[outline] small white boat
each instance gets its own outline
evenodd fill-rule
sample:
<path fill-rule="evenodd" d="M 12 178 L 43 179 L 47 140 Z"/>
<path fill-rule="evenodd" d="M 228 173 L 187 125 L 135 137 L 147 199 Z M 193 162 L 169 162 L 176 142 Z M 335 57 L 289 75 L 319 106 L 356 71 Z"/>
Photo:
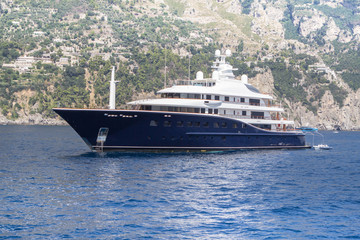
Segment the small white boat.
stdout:
<path fill-rule="evenodd" d="M 333 148 L 331 147 L 326 144 L 320 144 L 312 147 L 316 150 L 329 150 Z"/>

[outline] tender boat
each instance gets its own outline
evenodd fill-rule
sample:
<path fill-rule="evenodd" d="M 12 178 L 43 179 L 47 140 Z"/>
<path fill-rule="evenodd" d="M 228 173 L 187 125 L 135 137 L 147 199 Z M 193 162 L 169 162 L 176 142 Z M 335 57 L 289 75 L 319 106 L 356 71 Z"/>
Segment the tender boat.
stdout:
<path fill-rule="evenodd" d="M 303 126 L 295 129 L 300 130 L 304 132 L 314 132 L 318 131 L 318 128 L 311 127 L 307 127 Z"/>
<path fill-rule="evenodd" d="M 232 55 L 228 49 L 224 56 L 217 49 L 211 78 L 204 78 L 203 73 L 198 71 L 194 80 L 188 80 L 176 81 L 173 86 L 158 91 L 160 98 L 139 100 L 128 103 L 131 109 L 115 109 L 115 82 L 114 75 L 115 69 L 113 68 L 110 84 L 110 109 L 87 109 L 53 108 L 82 138 L 92 151 L 148 150 L 155 151 L 161 150 L 172 151 L 197 151 L 251 149 L 278 149 L 282 148 L 293 149 L 310 148 L 305 142 L 304 132 L 293 129 L 294 122 L 281 117 L 284 109 L 272 103 L 273 97 L 262 93 L 248 82 L 247 76 L 243 75 L 240 80 L 236 79 L 233 73 L 234 69 L 225 59 Z"/>
<path fill-rule="evenodd" d="M 313 146 L 314 149 L 317 150 L 329 150 L 333 148 L 331 147 L 326 144 L 321 144 Z"/>

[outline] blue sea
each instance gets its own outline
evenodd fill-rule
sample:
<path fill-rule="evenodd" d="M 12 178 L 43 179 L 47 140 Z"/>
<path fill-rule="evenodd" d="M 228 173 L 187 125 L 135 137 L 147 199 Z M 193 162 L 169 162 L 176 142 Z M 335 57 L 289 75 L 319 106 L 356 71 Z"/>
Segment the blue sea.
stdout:
<path fill-rule="evenodd" d="M 360 239 L 360 132 L 322 132 L 325 143 L 331 146 L 333 150 L 263 150 L 208 153 L 164 153 L 160 154 L 140 153 L 112 153 L 102 154 L 92 153 L 71 128 L 64 126 L 0 126 L 0 239 L 216 239 Z M 323 140 L 316 136 L 315 143 Z"/>

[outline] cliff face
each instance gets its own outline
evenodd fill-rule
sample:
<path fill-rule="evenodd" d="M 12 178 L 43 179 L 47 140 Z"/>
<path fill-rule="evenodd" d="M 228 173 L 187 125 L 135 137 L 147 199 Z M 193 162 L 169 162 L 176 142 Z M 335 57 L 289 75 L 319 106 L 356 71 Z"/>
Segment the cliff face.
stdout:
<path fill-rule="evenodd" d="M 23 38 L 33 40 L 33 44 L 25 41 L 23 50 L 17 50 L 23 56 L 35 56 L 50 65 L 54 62 L 60 69 L 67 65 L 84 67 L 85 74 L 69 72 L 64 78 L 77 76 L 77 83 L 83 80 L 90 98 L 88 106 L 103 107 L 107 104 L 104 95 L 106 87 L 100 87 L 101 74 L 108 74 L 107 69 L 111 62 L 121 68 L 125 62 L 130 72 L 136 74 L 137 69 L 141 69 L 140 61 L 131 56 L 137 55 L 132 50 L 147 52 L 152 44 L 168 48 L 181 56 L 188 56 L 189 46 L 199 49 L 212 44 L 220 44 L 223 49 L 230 48 L 236 57 L 251 67 L 249 82 L 264 92 L 274 95 L 276 101 L 286 107 L 286 113 L 296 121 L 297 125 L 309 125 L 324 129 L 333 129 L 339 127 L 347 130 L 360 128 L 360 5 L 357 1 L 337 0 L 297 1 L 289 0 L 184 0 L 178 1 L 164 0 L 132 2 L 127 3 L 82 1 L 73 0 L 68 2 L 74 6 L 57 7 L 58 1 L 51 1 L 42 7 L 39 1 L 32 1 L 36 6 L 34 16 L 45 16 L 37 19 L 31 18 L 30 4 L 26 1 L 5 1 L 0 3 L 0 30 L 4 33 L 0 40 L 17 39 L 21 29 L 24 34 Z M 5 102 L 0 91 L 0 104 L 6 105 L 0 113 L 0 123 L 27 123 L 34 124 L 63 123 L 49 114 L 43 114 L 43 110 L 60 103 L 55 98 L 46 96 L 63 89 L 60 95 L 70 92 L 56 83 L 61 74 L 60 70 L 53 70 L 53 77 L 45 79 L 41 93 L 20 88 L 11 92 L 11 84 L 7 86 L 3 95 L 10 94 Z M 148 84 L 129 82 L 131 89 L 121 96 L 139 96 L 139 89 L 144 90 L 147 94 L 152 91 L 142 89 Z M 30 74 L 45 72 L 44 76 L 50 76 L 51 67 L 30 65 Z M 17 65 L 16 58 L 2 60 L 3 66 L 0 71 L 6 72 L 4 66 Z M 85 94 L 76 90 L 73 95 Z M 82 104 L 70 100 L 68 104 Z M 51 29 L 45 29 L 56 24 L 60 25 Z M 104 68 L 93 67 L 101 64 Z M 21 14 L 25 14 L 27 18 L 21 18 Z"/>
<path fill-rule="evenodd" d="M 354 73 L 354 69 L 342 69 L 336 68 L 337 61 L 336 54 L 340 54 L 336 48 L 340 44 L 349 44 L 344 46 L 344 50 L 353 48 L 351 44 L 359 44 L 360 22 L 358 12 L 359 6 L 352 2 L 340 0 L 324 1 L 315 1 L 317 4 L 302 3 L 302 1 L 278 1 L 254 0 L 248 9 L 248 13 L 244 14 L 243 1 L 219 1 L 215 3 L 211 1 L 190 1 L 184 1 L 187 7 L 182 18 L 191 21 L 203 24 L 215 23 L 211 26 L 219 26 L 215 29 L 219 34 L 217 41 L 226 43 L 235 50 L 240 39 L 244 40 L 244 49 L 243 54 L 248 55 L 261 51 L 266 53 L 258 55 L 256 61 L 264 61 L 273 59 L 291 46 L 292 50 L 297 54 L 313 55 L 317 60 L 313 69 L 304 69 L 298 65 L 298 69 L 303 75 L 302 83 L 308 99 L 315 110 L 310 111 L 302 102 L 294 102 L 283 96 L 276 94 L 274 83 L 274 76 L 269 68 L 262 69 L 255 77 L 250 79 L 251 83 L 263 92 L 270 93 L 275 93 L 275 99 L 285 104 L 286 110 L 295 120 L 298 125 L 308 125 L 315 126 L 321 129 L 332 129 L 340 127 L 342 129 L 360 129 L 360 107 L 359 103 L 360 93 L 359 88 L 351 88 L 342 77 L 343 72 Z M 312 70 L 324 73 L 328 85 L 332 83 L 339 88 L 344 96 L 343 102 L 336 101 L 333 95 L 337 92 L 326 89 L 327 85 L 322 83 L 304 84 L 307 80 L 305 74 Z M 317 101 L 313 100 L 315 90 L 323 89 L 323 95 Z M 289 57 L 282 55 L 286 62 L 294 61 Z M 360 61 L 359 56 L 354 61 Z M 334 58 L 329 60 L 329 55 Z M 357 46 L 353 50 L 358 51 Z"/>

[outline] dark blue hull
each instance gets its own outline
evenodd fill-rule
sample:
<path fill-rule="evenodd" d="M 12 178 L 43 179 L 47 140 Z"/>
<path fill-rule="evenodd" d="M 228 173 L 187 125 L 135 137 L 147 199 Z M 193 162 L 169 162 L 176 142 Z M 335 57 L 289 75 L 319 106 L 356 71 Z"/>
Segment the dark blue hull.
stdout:
<path fill-rule="evenodd" d="M 305 142 L 305 137 L 303 133 L 295 132 L 276 132 L 268 131 L 243 123 L 240 121 L 215 115 L 209 115 L 194 113 L 164 112 L 160 112 L 137 110 L 113 110 L 91 109 L 68 109 L 58 108 L 53 110 L 62 117 L 82 138 L 93 151 L 101 151 L 138 150 L 175 150 L 186 151 L 194 150 L 198 151 L 217 150 L 256 149 L 299 148 L 308 148 Z"/>

